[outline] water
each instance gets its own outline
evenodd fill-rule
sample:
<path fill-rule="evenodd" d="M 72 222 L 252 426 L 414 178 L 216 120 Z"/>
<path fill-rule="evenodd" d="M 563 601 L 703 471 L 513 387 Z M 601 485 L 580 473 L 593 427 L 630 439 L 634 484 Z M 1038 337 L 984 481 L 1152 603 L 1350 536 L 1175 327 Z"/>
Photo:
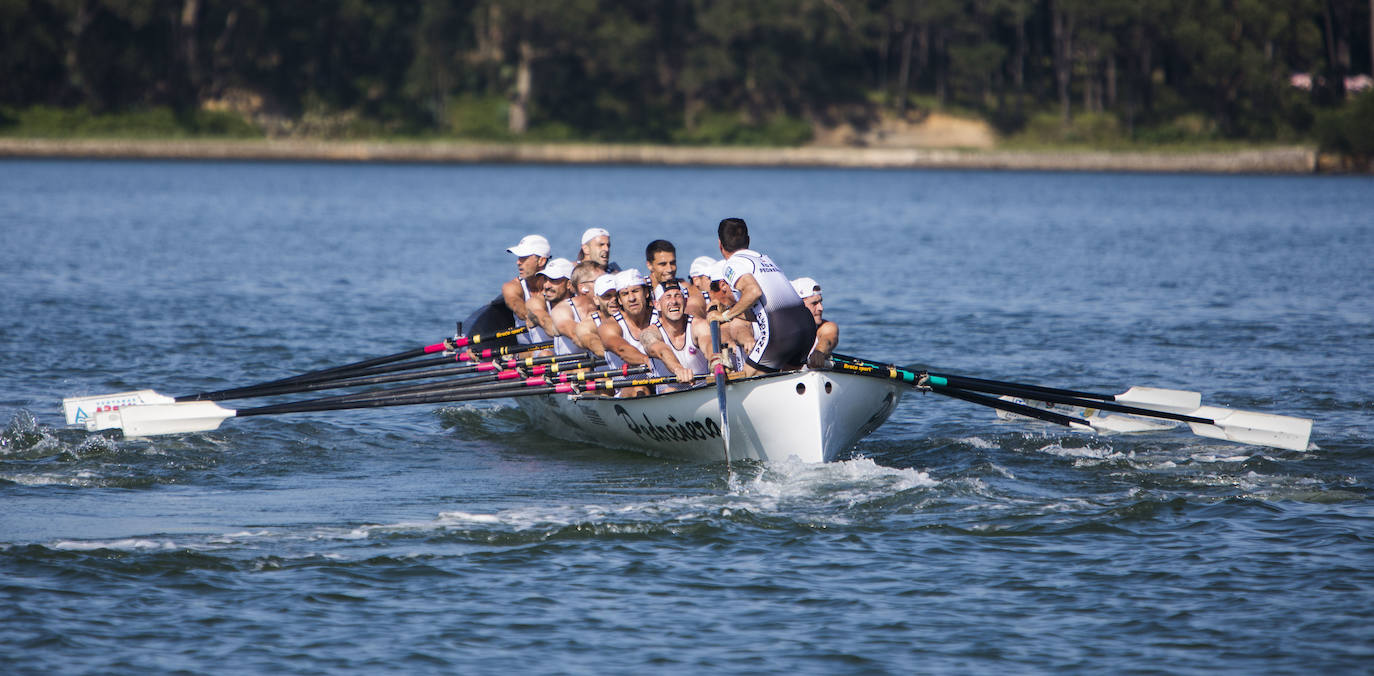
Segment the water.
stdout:
<path fill-rule="evenodd" d="M 1374 184 L 1367 179 L 951 172 L 9 161 L 0 163 L 0 425 L 0 659 L 9 673 L 279 672 L 734 672 L 1367 671 L 1374 660 L 1374 427 L 1367 377 L 1374 360 Z M 714 222 L 732 214 L 750 221 L 757 246 L 793 275 L 820 279 L 845 352 L 973 375 L 1100 391 L 1143 385 L 1201 390 L 1208 403 L 1314 418 L 1313 447 L 1301 452 L 1243 446 L 1184 434 L 1091 437 L 1048 426 L 1005 423 L 967 403 L 914 394 L 844 463 L 735 466 L 685 464 L 563 442 L 531 430 L 520 410 L 499 402 L 229 420 L 216 432 L 141 440 L 61 428 L 60 398 L 149 386 L 174 395 L 263 380 L 434 342 L 515 273 L 507 248 L 528 232 L 543 232 L 565 256 L 591 224 L 611 229 L 614 260 L 634 265 L 650 238 L 673 239 L 683 264 L 714 249 Z"/>

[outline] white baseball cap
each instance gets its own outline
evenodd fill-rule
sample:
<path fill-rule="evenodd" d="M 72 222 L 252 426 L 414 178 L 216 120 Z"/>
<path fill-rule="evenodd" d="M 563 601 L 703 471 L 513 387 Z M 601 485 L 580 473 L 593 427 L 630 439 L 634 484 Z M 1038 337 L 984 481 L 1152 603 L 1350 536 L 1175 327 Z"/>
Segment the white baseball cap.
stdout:
<path fill-rule="evenodd" d="M 581 242 L 584 245 L 593 239 L 601 236 L 610 237 L 610 233 L 606 229 L 599 227 L 588 228 L 582 235 Z"/>
<path fill-rule="evenodd" d="M 643 275 L 637 268 L 632 268 L 615 274 L 615 287 L 617 291 L 620 291 L 638 286 L 644 286 L 648 284 L 648 280 Z"/>
<path fill-rule="evenodd" d="M 791 281 L 791 284 L 801 299 L 805 299 L 820 292 L 820 285 L 813 279 L 809 277 L 802 277 Z"/>
<path fill-rule="evenodd" d="M 594 295 L 601 296 L 610 291 L 616 290 L 616 276 L 609 274 L 603 274 L 596 279 L 594 283 Z"/>
<path fill-rule="evenodd" d="M 541 257 L 547 257 L 551 250 L 550 244 L 546 238 L 540 235 L 527 235 L 521 239 L 517 245 L 507 249 L 508 252 L 517 256 L 522 257 L 533 255 Z"/>
<path fill-rule="evenodd" d="M 551 280 L 564 279 L 570 278 L 573 268 L 572 262 L 565 258 L 559 258 L 550 259 L 541 272 L 544 276 Z"/>
<path fill-rule="evenodd" d="M 691 264 L 689 270 L 689 277 L 695 277 L 709 274 L 710 266 L 716 263 L 716 259 L 706 256 L 701 256 L 694 259 Z"/>

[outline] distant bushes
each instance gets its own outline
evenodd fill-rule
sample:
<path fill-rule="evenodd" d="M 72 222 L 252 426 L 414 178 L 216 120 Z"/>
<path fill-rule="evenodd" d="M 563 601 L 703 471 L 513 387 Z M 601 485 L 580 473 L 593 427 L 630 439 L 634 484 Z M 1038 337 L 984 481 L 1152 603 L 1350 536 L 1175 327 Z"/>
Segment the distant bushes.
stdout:
<path fill-rule="evenodd" d="M 1321 151 L 1341 155 L 1345 168 L 1369 171 L 1374 163 L 1374 89 L 1370 89 L 1351 99 L 1343 107 L 1319 113 L 1314 126 L 1314 132 Z"/>
<path fill-rule="evenodd" d="M 92 137 L 115 138 L 175 138 L 198 137 L 245 138 L 262 137 L 262 132 L 241 116 L 233 112 L 200 110 L 180 113 L 166 107 L 95 114 L 85 108 L 61 108 L 49 106 L 34 106 L 22 109 L 0 109 L 0 135 L 17 137 L 54 138 Z"/>

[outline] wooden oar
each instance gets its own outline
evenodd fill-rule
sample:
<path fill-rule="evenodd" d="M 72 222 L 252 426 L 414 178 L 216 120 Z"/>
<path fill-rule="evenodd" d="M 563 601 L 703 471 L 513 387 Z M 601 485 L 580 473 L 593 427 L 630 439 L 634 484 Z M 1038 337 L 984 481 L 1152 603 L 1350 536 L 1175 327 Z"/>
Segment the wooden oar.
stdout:
<path fill-rule="evenodd" d="M 892 365 L 877 366 L 872 362 L 854 363 L 843 357 L 833 362 L 836 368 L 847 372 L 899 380 L 975 403 L 1060 424 L 1106 432 L 1126 431 L 1125 427 L 1094 415 L 1097 410 L 1113 411 L 1129 415 L 1187 423 L 1194 434 L 1242 443 L 1298 450 L 1307 450 L 1313 420 L 1212 406 L 1198 406 L 1184 413 L 1122 404 L 1106 400 L 1107 395 L 1094 395 L 1097 399 L 1059 394 L 1073 391 L 954 376 L 942 376 L 927 372 L 918 373 Z M 1080 418 L 1045 410 L 1055 404 L 1067 406 L 1082 414 Z M 971 392 L 984 392 L 1003 395 L 1011 401 L 975 395 Z M 1046 413 L 1052 413 L 1062 419 L 1053 419 Z M 1021 408 L 1010 408 L 1005 404 L 1014 404 Z"/>

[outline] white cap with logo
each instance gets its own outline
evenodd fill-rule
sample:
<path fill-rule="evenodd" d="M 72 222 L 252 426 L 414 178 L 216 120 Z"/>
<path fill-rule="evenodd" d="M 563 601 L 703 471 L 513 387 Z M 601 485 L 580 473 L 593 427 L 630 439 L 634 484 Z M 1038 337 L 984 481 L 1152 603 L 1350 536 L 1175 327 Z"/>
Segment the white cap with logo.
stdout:
<path fill-rule="evenodd" d="M 547 257 L 551 250 L 550 244 L 546 238 L 540 235 L 527 235 L 520 240 L 516 245 L 507 249 L 508 252 L 519 257 L 534 255 L 541 257 Z"/>
<path fill-rule="evenodd" d="M 548 262 L 540 273 L 551 280 L 564 279 L 570 278 L 573 268 L 573 263 L 569 260 L 561 257 L 552 259 Z"/>
<path fill-rule="evenodd" d="M 616 276 L 609 274 L 603 274 L 596 279 L 594 283 L 594 295 L 601 296 L 609 292 L 616 290 Z"/>
<path fill-rule="evenodd" d="M 820 285 L 813 279 L 809 277 L 802 277 L 791 281 L 791 284 L 800 298 L 805 299 L 820 292 Z"/>

